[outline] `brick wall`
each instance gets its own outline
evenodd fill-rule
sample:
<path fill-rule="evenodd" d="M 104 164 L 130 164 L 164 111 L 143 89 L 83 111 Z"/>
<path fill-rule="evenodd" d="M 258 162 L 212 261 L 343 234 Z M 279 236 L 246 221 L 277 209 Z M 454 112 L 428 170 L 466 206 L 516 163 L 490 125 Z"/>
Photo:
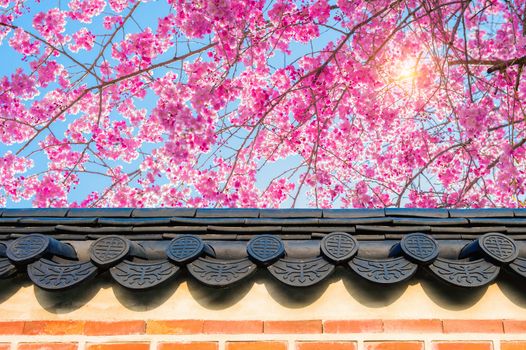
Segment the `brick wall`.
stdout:
<path fill-rule="evenodd" d="M 0 350 L 10 349 L 31 350 L 35 349 L 62 350 L 239 350 L 424 350 L 526 350 L 526 320 L 462 320 L 458 319 L 392 320 L 360 320 L 246 321 L 188 320 L 135 320 L 110 322 L 65 320 L 0 322 Z"/>

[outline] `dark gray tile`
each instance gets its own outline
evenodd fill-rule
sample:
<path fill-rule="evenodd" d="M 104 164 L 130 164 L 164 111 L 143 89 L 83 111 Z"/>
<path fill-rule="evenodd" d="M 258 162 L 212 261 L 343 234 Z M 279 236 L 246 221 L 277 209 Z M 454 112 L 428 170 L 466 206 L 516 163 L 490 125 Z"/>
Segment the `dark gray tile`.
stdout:
<path fill-rule="evenodd" d="M 444 209 L 439 209 L 417 208 L 385 208 L 385 216 L 394 216 L 415 217 L 419 217 L 440 218 L 445 218 L 449 217 L 448 210 Z"/>
<path fill-rule="evenodd" d="M 196 213 L 196 217 L 201 217 L 218 218 L 222 217 L 227 218 L 255 218 L 259 217 L 260 210 L 255 208 L 225 208 L 221 209 L 209 208 L 204 208 L 202 209 L 197 209 Z"/>
<path fill-rule="evenodd" d="M 356 225 L 356 231 L 358 232 L 362 231 L 375 232 L 396 233 L 405 232 L 409 233 L 410 232 L 427 232 L 431 230 L 431 226 L 391 226 L 369 225 Z"/>
<path fill-rule="evenodd" d="M 366 217 L 362 218 L 323 218 L 319 219 L 319 225 L 355 225 L 376 224 L 388 224 L 393 222 L 392 218 L 384 217 Z"/>
<path fill-rule="evenodd" d="M 384 209 L 323 209 L 323 218 L 361 218 L 380 217 L 385 216 Z"/>
<path fill-rule="evenodd" d="M 170 225 L 170 218 L 100 218 L 97 222 L 101 225 L 116 226 L 153 226 Z"/>
<path fill-rule="evenodd" d="M 194 217 L 196 212 L 196 208 L 135 208 L 132 213 L 132 217 Z"/>
<path fill-rule="evenodd" d="M 491 208 L 487 209 L 450 209 L 449 212 L 451 217 L 475 218 L 504 217 L 513 217 L 514 215 L 513 209 L 503 208 Z"/>
<path fill-rule="evenodd" d="M 24 218 L 20 218 L 19 223 L 23 225 L 93 225 L 97 223 L 97 218 L 95 217 L 78 218 L 70 217 L 28 217 Z"/>
<path fill-rule="evenodd" d="M 320 218 L 322 215 L 322 209 L 260 209 L 260 217 L 263 218 Z"/>
<path fill-rule="evenodd" d="M 70 217 L 130 217 L 134 208 L 73 208 L 68 211 L 67 216 Z"/>
<path fill-rule="evenodd" d="M 12 209 L 3 209 L 2 216 L 5 217 L 49 217 L 47 216 L 56 217 L 65 217 L 69 209 L 65 208 L 34 208 L 20 209 L 14 208 Z"/>
<path fill-rule="evenodd" d="M 465 225 L 469 224 L 468 219 L 462 218 L 430 218 L 408 217 L 392 217 L 394 225 L 417 225 L 440 226 L 448 226 L 461 225 Z"/>
<path fill-rule="evenodd" d="M 285 218 L 247 218 L 244 223 L 247 225 L 317 225 L 320 219 L 316 218 L 289 218 L 291 219 Z"/>

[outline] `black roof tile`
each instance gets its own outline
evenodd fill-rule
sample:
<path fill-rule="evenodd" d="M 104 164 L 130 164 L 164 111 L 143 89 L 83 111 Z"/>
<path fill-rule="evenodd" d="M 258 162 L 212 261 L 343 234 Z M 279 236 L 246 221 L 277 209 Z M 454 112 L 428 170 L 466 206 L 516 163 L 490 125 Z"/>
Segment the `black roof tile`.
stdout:
<path fill-rule="evenodd" d="M 0 225 L 12 225 L 17 223 L 21 221 L 20 217 L 0 217 Z"/>
<path fill-rule="evenodd" d="M 244 223 L 246 225 L 317 225 L 321 219 L 315 218 L 247 218 Z"/>
<path fill-rule="evenodd" d="M 516 226 L 526 226 L 526 218 L 469 218 L 469 220 L 470 224 L 477 225 L 495 225 Z"/>
<path fill-rule="evenodd" d="M 133 227 L 133 232 L 175 232 L 182 233 L 186 232 L 191 233 L 202 233 L 207 232 L 207 226 L 193 226 L 179 225 L 177 226 L 151 226 L 137 227 Z"/>
<path fill-rule="evenodd" d="M 46 216 L 55 217 L 64 217 L 68 213 L 69 209 L 65 208 L 30 208 L 26 209 L 2 209 L 2 217 L 48 217 Z"/>
<path fill-rule="evenodd" d="M 107 234 L 123 234 L 132 232 L 132 226 L 119 226 L 113 227 L 109 226 L 103 227 L 74 226 L 72 225 L 55 225 L 57 231 L 70 232 L 75 232 L 88 234 L 92 233 Z"/>
<path fill-rule="evenodd" d="M 435 218 L 413 217 L 392 217 L 392 223 L 395 225 L 417 225 L 440 226 L 446 226 L 465 225 L 469 224 L 468 219 L 462 218 Z"/>
<path fill-rule="evenodd" d="M 211 225 L 207 227 L 207 231 L 224 232 L 243 232 L 248 234 L 262 232 L 273 232 L 271 233 L 277 232 L 281 232 L 281 226 L 251 226 L 253 227 L 245 226 L 219 226 Z"/>
<path fill-rule="evenodd" d="M 315 232 L 319 233 L 342 232 L 346 232 L 350 233 L 355 232 L 355 226 L 283 226 L 282 229 L 283 232 Z"/>
<path fill-rule="evenodd" d="M 356 228 L 357 231 L 383 232 L 387 233 L 398 232 L 407 232 L 405 233 L 414 232 L 427 232 L 431 230 L 431 227 L 422 225 L 418 226 L 391 226 L 369 225 L 357 225 Z"/>
<path fill-rule="evenodd" d="M 322 218 L 362 218 L 377 217 L 381 217 L 385 216 L 384 209 L 323 209 Z"/>
<path fill-rule="evenodd" d="M 445 218 L 449 217 L 448 211 L 444 209 L 438 209 L 416 208 L 385 208 L 385 216 L 394 216 L 415 217 L 419 217 L 440 218 Z"/>
<path fill-rule="evenodd" d="M 134 209 L 132 208 L 71 208 L 67 213 L 67 217 L 130 217 Z"/>
<path fill-rule="evenodd" d="M 79 218 L 69 217 L 23 217 L 18 219 L 20 224 L 25 225 L 96 225 L 98 218 L 94 217 Z"/>
<path fill-rule="evenodd" d="M 263 218 L 320 218 L 322 215 L 322 209 L 260 209 L 260 217 Z"/>
<path fill-rule="evenodd" d="M 184 243 L 181 247 L 191 253 L 193 247 L 183 242 L 201 242 L 206 248 L 199 258 L 199 268 L 237 267 L 246 269 L 267 268 L 260 260 L 249 260 L 246 254 L 271 254 L 275 246 L 263 243 L 250 252 L 245 248 L 251 239 L 258 238 L 258 242 L 278 242 L 282 240 L 291 256 L 283 257 L 269 264 L 279 264 L 280 268 L 273 268 L 272 275 L 288 274 L 292 276 L 296 268 L 317 276 L 325 276 L 325 271 L 334 269 L 339 260 L 330 260 L 341 253 L 344 257 L 346 249 L 357 249 L 360 259 L 353 263 L 353 256 L 348 257 L 352 270 L 368 269 L 385 283 L 393 282 L 377 266 L 402 268 L 408 267 L 412 271 L 425 265 L 431 273 L 446 281 L 445 275 L 450 275 L 464 287 L 474 287 L 491 283 L 506 260 L 495 261 L 488 255 L 492 250 L 480 251 L 476 243 L 491 238 L 489 249 L 505 244 L 520 255 L 509 264 L 515 272 L 520 271 L 526 264 L 526 211 L 522 209 L 468 209 L 464 210 L 428 209 L 345 209 L 341 210 L 301 209 L 209 209 L 177 208 L 146 209 L 116 208 L 98 209 L 0 209 L 0 246 L 9 249 L 20 239 L 38 245 L 52 237 L 62 245 L 66 242 L 74 247 L 80 262 L 67 262 L 90 272 L 101 273 L 113 263 L 94 265 L 90 262 L 90 248 L 96 240 L 103 238 L 102 242 L 116 241 L 106 247 L 112 252 L 125 253 L 118 250 L 128 245 L 145 248 L 142 260 L 125 255 L 119 271 L 125 274 L 135 271 L 151 271 L 152 267 L 169 268 L 172 272 L 184 267 L 168 261 L 167 250 L 173 237 Z M 416 250 L 425 248 L 419 240 L 430 241 L 429 235 L 437 240 L 439 255 L 426 260 L 413 260 L 415 252 L 399 249 L 402 240 Z M 43 246 L 42 258 L 37 257 L 39 266 L 53 266 L 49 273 L 59 273 L 67 268 L 59 257 L 53 256 L 53 250 Z M 475 269 L 482 274 L 481 283 L 470 283 L 468 276 L 463 275 L 462 268 Z M 35 269 L 15 268 L 0 270 L 0 278 L 8 277 L 1 271 L 24 273 Z M 467 260 L 461 260 L 460 252 L 468 243 L 471 248 L 463 252 L 469 256 Z M 39 285 L 50 279 L 32 277 L 32 282 Z M 119 275 L 115 282 L 124 284 L 128 277 Z M 225 286 L 230 283 L 228 278 L 223 278 L 217 286 Z M 11 264 L 9 258 L 2 257 L 1 264 Z M 287 285 L 288 277 L 281 275 L 280 280 Z M 272 235 L 271 239 L 263 239 L 262 235 Z M 127 285 L 139 288 L 140 283 Z M 345 244 L 339 241 L 342 236 L 346 239 Z M 305 261 L 293 261 L 299 256 Z M 302 286 L 302 282 L 294 282 L 295 286 Z"/>
<path fill-rule="evenodd" d="M 197 209 L 195 217 L 219 218 L 223 217 L 224 218 L 255 218 L 259 217 L 260 209 L 248 208 L 238 208 L 222 209 L 205 208 L 201 209 Z"/>
<path fill-rule="evenodd" d="M 132 213 L 132 217 L 144 218 L 147 217 L 194 217 L 196 212 L 196 208 L 135 208 Z"/>
<path fill-rule="evenodd" d="M 199 225 L 242 225 L 246 222 L 244 218 L 182 218 L 176 217 L 178 218 L 171 218 L 171 222 L 175 224 L 181 224 L 188 225 L 192 224 Z"/>
<path fill-rule="evenodd" d="M 354 225 L 375 224 L 387 224 L 393 222 L 393 218 L 385 217 L 375 217 L 353 218 L 346 218 L 340 217 L 342 218 L 323 218 L 319 219 L 319 224 L 324 225 Z"/>
<path fill-rule="evenodd" d="M 497 208 L 495 209 L 450 209 L 449 212 L 451 217 L 474 218 L 480 218 L 501 217 L 513 217 L 514 213 L 513 209 L 503 208 Z"/>
<path fill-rule="evenodd" d="M 438 226 L 436 227 L 431 227 L 431 232 L 436 233 L 477 233 L 479 234 L 491 232 L 506 232 L 507 228 L 504 226 L 491 226 L 469 227 L 450 227 L 446 226 L 442 227 Z"/>
<path fill-rule="evenodd" d="M 101 225 L 114 226 L 156 226 L 167 225 L 171 223 L 170 218 L 162 218 L 153 217 L 149 218 L 99 218 L 97 222 Z"/>

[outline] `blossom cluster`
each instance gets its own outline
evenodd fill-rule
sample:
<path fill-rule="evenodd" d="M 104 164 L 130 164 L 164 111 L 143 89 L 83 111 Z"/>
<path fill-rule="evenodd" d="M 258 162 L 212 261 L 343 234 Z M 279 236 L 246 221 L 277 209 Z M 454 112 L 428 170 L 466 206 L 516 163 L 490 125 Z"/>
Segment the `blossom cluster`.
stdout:
<path fill-rule="evenodd" d="M 339 207 L 466 207 L 523 206 L 526 198 L 526 80 L 522 77 L 526 59 L 525 1 L 333 0 L 162 0 L 156 3 L 138 0 L 81 0 L 34 2 L 22 0 L 0 0 L 0 51 L 9 63 L 0 69 L 0 207 L 23 201 L 39 207 L 60 206 L 160 206 L 269 207 L 294 206 Z"/>

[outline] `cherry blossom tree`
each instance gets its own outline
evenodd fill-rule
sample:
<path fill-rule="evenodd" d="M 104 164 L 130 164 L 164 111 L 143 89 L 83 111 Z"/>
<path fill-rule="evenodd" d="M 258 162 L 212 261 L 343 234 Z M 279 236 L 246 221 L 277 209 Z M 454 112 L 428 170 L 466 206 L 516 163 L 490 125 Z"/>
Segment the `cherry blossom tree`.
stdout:
<path fill-rule="evenodd" d="M 3 144 L 0 159 L 0 206 L 25 200 L 35 206 L 124 206 L 271 207 L 307 205 L 321 207 L 463 207 L 524 206 L 526 182 L 526 81 L 522 78 L 526 57 L 526 0 L 273 0 L 160 0 L 152 2 L 133 0 L 0 0 L 0 139 Z"/>

